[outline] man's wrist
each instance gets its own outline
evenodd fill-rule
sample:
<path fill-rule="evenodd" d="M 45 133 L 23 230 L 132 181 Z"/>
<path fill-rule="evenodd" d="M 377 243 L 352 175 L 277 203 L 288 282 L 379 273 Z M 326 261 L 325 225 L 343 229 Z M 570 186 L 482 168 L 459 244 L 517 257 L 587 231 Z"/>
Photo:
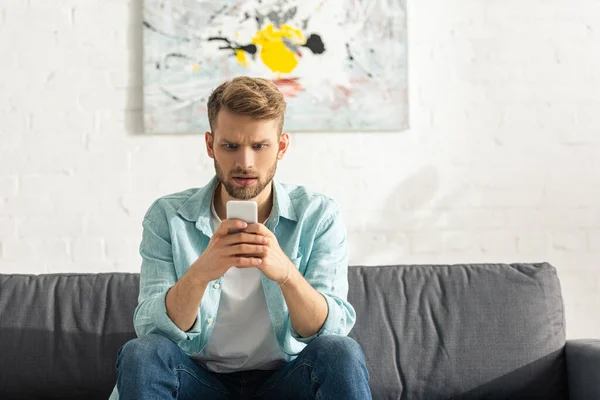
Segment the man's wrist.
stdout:
<path fill-rule="evenodd" d="M 204 276 L 202 272 L 203 270 L 200 264 L 196 262 L 189 268 L 184 277 L 188 283 L 194 286 L 207 286 L 211 280 Z"/>
<path fill-rule="evenodd" d="M 281 288 L 294 286 L 297 282 L 298 275 L 300 275 L 294 264 L 290 261 L 288 265 L 288 273 L 286 278 L 281 282 L 278 283 Z"/>
<path fill-rule="evenodd" d="M 283 281 L 279 282 L 279 286 L 282 287 L 288 282 L 291 272 L 292 268 L 290 264 L 292 263 L 288 263 L 287 269 L 287 273 L 285 279 L 284 277 Z"/>

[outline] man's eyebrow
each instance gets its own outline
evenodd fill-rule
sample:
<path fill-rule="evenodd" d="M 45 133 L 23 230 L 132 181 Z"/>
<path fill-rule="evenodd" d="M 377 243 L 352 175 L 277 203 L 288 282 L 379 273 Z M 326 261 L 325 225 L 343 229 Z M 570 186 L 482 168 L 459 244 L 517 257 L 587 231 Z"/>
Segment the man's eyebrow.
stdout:
<path fill-rule="evenodd" d="M 268 139 L 262 139 L 264 140 L 260 140 L 252 142 L 252 144 L 270 144 L 272 140 Z M 236 142 L 230 141 L 226 139 L 219 139 L 219 142 L 225 144 L 239 144 Z"/>
<path fill-rule="evenodd" d="M 222 138 L 218 140 L 218 144 L 221 145 L 239 145 L 239 143 Z"/>

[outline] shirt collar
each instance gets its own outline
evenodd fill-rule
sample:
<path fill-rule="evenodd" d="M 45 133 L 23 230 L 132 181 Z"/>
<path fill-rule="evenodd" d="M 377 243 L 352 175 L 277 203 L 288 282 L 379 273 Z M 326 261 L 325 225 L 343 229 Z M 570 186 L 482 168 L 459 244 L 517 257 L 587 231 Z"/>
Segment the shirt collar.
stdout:
<path fill-rule="evenodd" d="M 214 192 L 219 182 L 218 177 L 215 175 L 206 186 L 202 187 L 187 200 L 177 211 L 182 217 L 191 222 L 195 222 L 195 226 L 208 237 L 212 236 L 213 232 L 211 221 L 212 213 L 211 209 Z M 266 222 L 267 227 L 273 231 L 278 224 L 281 217 L 293 221 L 297 221 L 297 214 L 286 189 L 283 185 L 274 179 L 273 181 L 274 199 L 271 215 Z"/>

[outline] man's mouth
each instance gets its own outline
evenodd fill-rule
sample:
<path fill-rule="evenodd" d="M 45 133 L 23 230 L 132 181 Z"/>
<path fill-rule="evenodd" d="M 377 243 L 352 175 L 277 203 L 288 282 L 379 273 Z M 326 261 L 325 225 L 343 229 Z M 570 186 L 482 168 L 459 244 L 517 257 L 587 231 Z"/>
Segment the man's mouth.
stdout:
<path fill-rule="evenodd" d="M 233 180 L 238 184 L 242 186 L 246 186 L 254 184 L 257 180 L 257 178 L 256 177 L 242 176 L 233 176 Z"/>

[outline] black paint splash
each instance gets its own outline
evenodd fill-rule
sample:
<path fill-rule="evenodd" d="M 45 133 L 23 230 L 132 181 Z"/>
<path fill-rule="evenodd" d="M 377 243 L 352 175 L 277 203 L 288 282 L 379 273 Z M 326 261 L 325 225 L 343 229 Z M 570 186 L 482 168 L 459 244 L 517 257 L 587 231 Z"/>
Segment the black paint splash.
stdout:
<path fill-rule="evenodd" d="M 323 42 L 320 36 L 316 34 L 312 33 L 309 37 L 304 45 L 304 46 L 308 48 L 315 54 L 321 54 L 325 52 L 325 47 Z"/>
<path fill-rule="evenodd" d="M 219 49 L 229 49 L 233 50 L 235 55 L 235 50 L 242 50 L 254 56 L 257 52 L 257 47 L 253 44 L 241 45 L 237 44 L 233 44 L 228 38 L 222 37 L 210 37 L 206 40 L 211 41 L 223 41 L 228 44 L 225 46 L 220 46 Z"/>

